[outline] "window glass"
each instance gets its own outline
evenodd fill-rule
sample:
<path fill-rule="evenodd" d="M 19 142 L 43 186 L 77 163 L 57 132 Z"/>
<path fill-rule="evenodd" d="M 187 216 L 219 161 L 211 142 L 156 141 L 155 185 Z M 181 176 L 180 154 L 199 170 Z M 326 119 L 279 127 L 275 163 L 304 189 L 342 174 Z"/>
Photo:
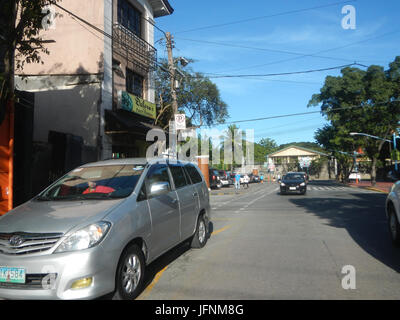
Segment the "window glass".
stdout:
<path fill-rule="evenodd" d="M 126 91 L 138 97 L 143 98 L 143 84 L 144 80 L 143 76 L 140 75 L 136 73 L 129 69 L 126 69 Z"/>
<path fill-rule="evenodd" d="M 168 167 L 165 165 L 160 164 L 156 164 L 151 167 L 147 175 L 146 180 L 146 188 L 147 194 L 150 194 L 150 188 L 152 184 L 159 182 L 167 182 L 169 186 L 169 190 L 171 190 L 171 188 L 168 171 Z"/>
<path fill-rule="evenodd" d="M 146 165 L 142 165 L 111 165 L 87 167 L 81 167 L 74 170 L 69 173 L 56 182 L 38 196 L 36 200 L 71 200 L 94 199 L 109 199 L 126 197 L 131 194 L 137 183 Z"/>
<path fill-rule="evenodd" d="M 141 12 L 134 7 L 125 0 L 118 0 L 118 22 L 136 35 L 140 37 L 141 37 Z"/>
<path fill-rule="evenodd" d="M 170 168 L 171 172 L 174 182 L 176 189 L 186 186 L 188 184 L 185 177 L 182 167 L 177 165 L 170 165 Z"/>
<path fill-rule="evenodd" d="M 202 181 L 202 177 L 201 176 L 197 170 L 194 165 L 190 164 L 186 164 L 188 165 L 185 165 L 185 168 L 190 177 L 193 184 L 194 184 L 198 183 Z"/>
<path fill-rule="evenodd" d="M 304 176 L 301 174 L 288 174 L 283 178 L 286 180 L 304 180 Z"/>

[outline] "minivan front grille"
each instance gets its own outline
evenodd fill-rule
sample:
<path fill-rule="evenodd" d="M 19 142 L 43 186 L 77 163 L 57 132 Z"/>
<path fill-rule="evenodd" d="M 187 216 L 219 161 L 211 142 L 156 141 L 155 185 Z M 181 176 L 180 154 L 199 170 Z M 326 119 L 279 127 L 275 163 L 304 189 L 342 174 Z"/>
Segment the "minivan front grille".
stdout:
<path fill-rule="evenodd" d="M 11 255 L 22 255 L 36 253 L 44 251 L 51 249 L 56 242 L 62 237 L 63 233 L 34 233 L 17 232 L 13 233 L 0 233 L 0 253 Z"/>

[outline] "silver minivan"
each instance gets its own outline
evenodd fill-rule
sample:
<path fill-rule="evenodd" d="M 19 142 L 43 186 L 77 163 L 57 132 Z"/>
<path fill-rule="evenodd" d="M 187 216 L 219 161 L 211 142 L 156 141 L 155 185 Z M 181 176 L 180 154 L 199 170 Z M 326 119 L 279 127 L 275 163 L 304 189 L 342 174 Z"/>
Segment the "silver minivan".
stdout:
<path fill-rule="evenodd" d="M 209 192 L 202 173 L 195 164 L 188 162 L 136 158 L 110 160 L 86 164 L 71 171 L 31 200 L 0 217 L 0 298 L 15 299 L 91 299 L 111 293 L 118 299 L 133 299 L 139 295 L 143 287 L 146 266 L 171 248 L 184 241 L 189 240 L 193 248 L 201 248 L 206 244 L 209 233 L 210 211 Z"/>

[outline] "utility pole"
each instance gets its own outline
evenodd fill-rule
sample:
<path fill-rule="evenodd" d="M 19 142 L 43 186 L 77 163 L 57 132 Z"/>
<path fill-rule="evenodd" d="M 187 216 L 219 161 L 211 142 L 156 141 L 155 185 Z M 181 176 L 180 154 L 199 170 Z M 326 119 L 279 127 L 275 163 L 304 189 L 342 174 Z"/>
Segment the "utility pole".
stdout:
<path fill-rule="evenodd" d="M 178 111 L 178 105 L 176 92 L 175 87 L 175 68 L 173 55 L 172 51 L 173 45 L 172 36 L 170 32 L 166 32 L 166 43 L 168 54 L 168 63 L 170 76 L 172 104 L 173 112 L 172 120 L 174 120 L 174 116 Z"/>
<path fill-rule="evenodd" d="M 172 52 L 173 44 L 172 40 L 172 36 L 169 31 L 165 33 L 166 39 L 166 43 L 168 55 L 168 66 L 170 78 L 171 93 L 172 103 L 172 108 L 173 110 L 169 128 L 169 147 L 170 151 L 168 153 L 168 159 L 172 150 L 173 157 L 176 157 L 177 153 L 177 141 L 175 121 L 175 114 L 177 114 L 178 108 L 177 97 L 175 89 L 175 69 L 174 60 Z"/>

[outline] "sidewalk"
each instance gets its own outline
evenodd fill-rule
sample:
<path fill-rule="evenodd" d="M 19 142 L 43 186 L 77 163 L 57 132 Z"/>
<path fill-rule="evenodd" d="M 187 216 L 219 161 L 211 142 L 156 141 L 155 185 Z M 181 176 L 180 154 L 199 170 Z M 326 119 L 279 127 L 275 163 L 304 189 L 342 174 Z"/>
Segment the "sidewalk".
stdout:
<path fill-rule="evenodd" d="M 355 182 L 353 182 L 347 183 L 348 186 L 353 187 L 363 188 L 376 191 L 385 193 L 389 193 L 389 191 L 391 187 L 393 184 L 393 182 L 379 182 L 377 181 L 375 186 L 373 188 L 370 181 L 361 181 L 357 183 Z"/>

